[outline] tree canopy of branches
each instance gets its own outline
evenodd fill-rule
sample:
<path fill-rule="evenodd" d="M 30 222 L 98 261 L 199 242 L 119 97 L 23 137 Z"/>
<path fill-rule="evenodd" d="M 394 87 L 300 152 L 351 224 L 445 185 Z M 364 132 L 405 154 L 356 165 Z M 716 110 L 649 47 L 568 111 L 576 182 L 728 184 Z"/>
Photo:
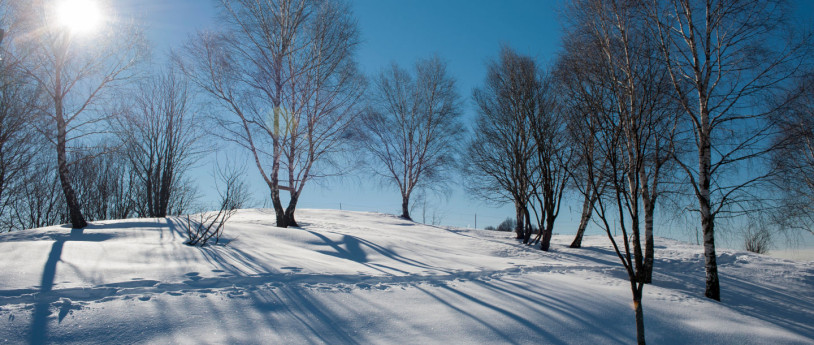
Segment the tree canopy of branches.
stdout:
<path fill-rule="evenodd" d="M 479 195 L 496 202 L 513 201 L 517 212 L 517 239 L 522 238 L 524 243 L 529 243 L 533 226 L 542 230 L 534 241 L 541 240 L 541 250 L 548 250 L 555 220 L 559 213 L 563 195 L 570 177 L 566 168 L 572 156 L 566 136 L 566 122 L 554 90 L 554 82 L 531 57 L 519 55 L 509 47 L 503 47 L 498 60 L 490 62 L 484 87 L 476 89 L 473 93 L 478 112 L 474 138 L 469 145 L 468 152 L 470 159 L 465 169 L 470 180 L 469 189 Z M 533 217 L 537 224 L 531 224 Z"/>
<path fill-rule="evenodd" d="M 10 219 L 13 212 L 11 208 L 18 197 L 24 197 L 27 172 L 36 152 L 34 139 L 35 132 L 31 122 L 37 117 L 36 109 L 38 97 L 36 86 L 21 70 L 19 60 L 0 46 L 0 218 L 3 222 L 0 226 L 0 231 L 11 230 L 14 226 Z"/>
<path fill-rule="evenodd" d="M 445 184 L 458 159 L 460 142 L 465 132 L 461 121 L 460 98 L 455 89 L 455 80 L 446 73 L 446 64 L 437 57 L 417 61 L 412 73 L 394 64 L 388 69 L 381 72 L 373 83 L 372 96 L 365 115 L 361 118 L 359 138 L 374 162 L 370 164 L 378 175 L 397 185 L 402 198 L 402 218 L 410 219 L 410 197 L 416 189 L 433 189 Z"/>
<path fill-rule="evenodd" d="M 129 110 L 114 120 L 114 130 L 124 145 L 123 154 L 127 157 L 135 181 L 131 181 L 136 195 L 135 210 L 141 217 L 163 217 L 169 214 L 181 214 L 190 198 L 185 194 L 184 177 L 193 160 L 201 152 L 196 148 L 201 136 L 199 128 L 201 122 L 191 108 L 190 93 L 187 81 L 173 69 L 168 69 L 153 76 L 140 84 L 132 105 L 128 104 Z"/>
<path fill-rule="evenodd" d="M 69 165 L 70 181 L 78 199 L 83 201 L 82 208 L 83 215 L 89 220 L 123 219 L 134 215 L 135 203 L 132 185 L 133 177 L 127 159 L 115 149 L 103 144 L 98 144 L 86 147 L 78 147 L 76 151 L 68 155 L 68 160 L 82 163 Z"/>
<path fill-rule="evenodd" d="M 791 229 L 802 229 L 814 235 L 814 74 L 808 74 L 799 80 L 789 92 L 780 95 L 777 101 L 779 110 L 772 116 L 779 127 L 778 135 L 774 139 L 780 149 L 772 153 L 772 162 L 779 173 L 772 179 L 780 197 L 779 205 L 781 209 L 774 213 L 774 222 L 784 228 Z"/>
<path fill-rule="evenodd" d="M 600 51 L 595 40 L 591 40 L 584 32 L 572 29 L 564 33 L 564 52 L 559 56 L 554 69 L 554 73 L 561 93 L 562 112 L 567 116 L 567 131 L 572 152 L 575 157 L 570 164 L 568 171 L 571 176 L 572 185 L 583 198 L 583 202 L 580 220 L 571 248 L 580 248 L 584 234 L 591 218 L 596 201 L 604 194 L 608 183 L 606 174 L 608 157 L 601 154 L 599 139 L 594 133 L 600 132 L 599 119 L 606 117 L 602 114 L 613 109 L 614 98 L 601 81 L 604 69 L 596 61 L 601 60 Z"/>
<path fill-rule="evenodd" d="M 538 68 L 532 59 L 519 55 L 508 47 L 502 47 L 498 60 L 490 62 L 487 67 L 487 74 L 484 86 L 473 91 L 473 96 L 478 114 L 474 131 L 474 138 L 470 141 L 467 151 L 469 159 L 465 168 L 465 174 L 470 181 L 467 186 L 471 192 L 493 202 L 501 202 L 510 201 L 514 203 L 517 215 L 516 233 L 518 239 L 523 238 L 527 244 L 530 234 L 530 221 L 527 207 L 532 191 L 532 186 L 529 182 L 529 165 L 535 154 L 530 122 L 538 109 L 535 102 L 538 95 L 536 88 Z"/>
<path fill-rule="evenodd" d="M 294 213 L 303 188 L 310 179 L 331 174 L 332 155 L 341 150 L 350 138 L 349 128 L 359 113 L 358 109 L 365 83 L 355 64 L 354 53 L 359 41 L 357 27 L 349 5 L 343 1 L 292 0 L 258 1 L 244 0 L 230 1 L 222 0 L 220 6 L 226 31 L 215 33 L 201 33 L 189 43 L 183 57 L 179 58 L 183 70 L 192 81 L 205 92 L 219 109 L 233 116 L 215 116 L 227 133 L 227 138 L 246 148 L 268 187 L 275 212 L 277 227 L 297 226 Z M 288 206 L 284 209 L 280 196 L 281 189 L 290 192 Z"/>
<path fill-rule="evenodd" d="M 538 236 L 541 244 L 541 250 L 548 251 L 555 221 L 559 214 L 562 204 L 562 199 L 570 178 L 568 169 L 574 155 L 567 133 L 566 113 L 562 111 L 560 101 L 555 93 L 557 89 L 555 80 L 541 71 L 536 71 L 536 82 L 531 85 L 536 95 L 533 101 L 537 109 L 529 114 L 533 117 L 529 120 L 531 134 L 535 145 L 535 155 L 531 161 L 529 181 L 532 187 L 532 199 L 530 205 L 534 212 L 538 227 L 541 231 Z"/>
<path fill-rule="evenodd" d="M 68 161 L 69 144 L 99 132 L 99 123 L 111 115 L 102 109 L 106 99 L 112 95 L 112 90 L 133 76 L 135 64 L 144 52 L 141 33 L 133 27 L 112 18 L 112 8 L 106 8 L 104 12 L 110 14 L 101 27 L 91 32 L 80 34 L 58 24 L 54 8 L 55 2 L 42 0 L 18 1 L 13 9 L 20 33 L 14 36 L 14 44 L 25 57 L 23 68 L 28 75 L 33 78 L 44 96 L 38 109 L 47 119 L 39 129 L 56 148 L 58 175 L 73 228 L 84 228 L 87 223 L 82 213 L 79 200 L 72 185 L 69 166 L 75 162 Z"/>

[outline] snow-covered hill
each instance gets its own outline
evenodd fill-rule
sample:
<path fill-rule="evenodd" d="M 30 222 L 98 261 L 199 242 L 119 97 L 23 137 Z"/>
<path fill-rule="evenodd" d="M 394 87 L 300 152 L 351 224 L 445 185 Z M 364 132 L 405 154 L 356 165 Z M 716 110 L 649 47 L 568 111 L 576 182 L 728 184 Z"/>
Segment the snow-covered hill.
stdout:
<path fill-rule="evenodd" d="M 622 267 L 603 236 L 588 237 L 582 250 L 567 248 L 571 236 L 554 237 L 551 253 L 520 245 L 507 233 L 429 227 L 382 214 L 321 210 L 298 210 L 301 228 L 276 229 L 272 212 L 267 210 L 242 210 L 231 219 L 223 243 L 202 248 L 185 246 L 182 222 L 174 219 L 137 219 L 94 223 L 82 231 L 53 227 L 0 235 L 0 343 L 136 343 L 397 344 L 499 344 L 634 344 L 635 329 L 629 284 Z M 644 307 L 647 341 L 656 344 L 814 344 L 814 262 L 795 262 L 735 251 L 720 250 L 719 260 L 723 300 L 720 304 L 703 298 L 703 260 L 701 247 L 658 238 L 654 283 L 645 287 Z"/>

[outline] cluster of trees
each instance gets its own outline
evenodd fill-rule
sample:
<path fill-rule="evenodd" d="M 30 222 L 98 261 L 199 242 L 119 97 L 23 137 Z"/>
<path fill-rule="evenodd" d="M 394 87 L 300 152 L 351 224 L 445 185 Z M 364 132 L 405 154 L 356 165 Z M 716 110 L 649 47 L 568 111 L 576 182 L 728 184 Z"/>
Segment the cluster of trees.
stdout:
<path fill-rule="evenodd" d="M 366 80 L 355 64 L 354 54 L 359 34 L 347 3 L 340 1 L 277 1 L 260 4 L 250 1 L 222 1 L 219 5 L 226 21 L 222 32 L 201 32 L 171 56 L 171 64 L 157 69 L 148 61 L 148 47 L 137 24 L 115 16 L 115 9 L 109 6 L 101 11 L 109 17 L 95 29 L 82 33 L 62 24 L 51 1 L 39 0 L 24 2 L 0 2 L 3 32 L 0 86 L 0 218 L 5 231 L 69 222 L 73 228 L 84 228 L 89 220 L 176 215 L 191 211 L 198 193 L 187 173 L 198 157 L 208 150 L 207 135 L 246 147 L 267 184 L 280 227 L 295 225 L 294 211 L 303 188 L 309 180 L 340 173 L 339 154 L 355 136 L 352 127 L 360 117 Z M 220 174 L 226 192 L 222 192 L 221 214 L 245 203 L 249 195 L 235 174 Z M 280 190 L 291 193 L 284 209 Z M 221 130 L 212 129 L 205 120 L 213 121 Z M 204 238 L 211 234 L 219 231 L 202 231 Z"/>
<path fill-rule="evenodd" d="M 766 211 L 774 212 L 773 223 L 810 229 L 811 185 L 807 173 L 811 166 L 811 76 L 804 73 L 811 40 L 792 25 L 785 1 L 696 1 L 692 0 L 638 1 L 573 0 L 567 6 L 563 51 L 548 72 L 535 65 L 533 60 L 504 47 L 498 60 L 490 63 L 485 86 L 473 92 L 479 110 L 475 133 L 468 150 L 467 173 L 474 191 L 488 198 L 513 202 L 517 208 L 516 235 L 528 244 L 532 227 L 530 214 L 534 214 L 542 235 L 542 250 L 547 249 L 551 226 L 559 211 L 563 188 L 569 185 L 583 197 L 583 208 L 580 224 L 572 247 L 579 247 L 587 223 L 593 214 L 608 236 L 615 251 L 628 274 L 635 307 L 639 343 L 645 343 L 641 297 L 644 285 L 651 282 L 654 257 L 654 219 L 657 202 L 667 195 L 684 209 L 697 212 L 703 234 L 706 280 L 705 296 L 715 300 L 721 299 L 715 252 L 715 220 Z M 746 238 L 751 250 L 765 250 L 768 235 L 765 224 Z M 771 198 L 776 187 L 784 194 L 780 199 Z M 612 229 L 618 229 L 622 236 L 614 238 Z"/>
<path fill-rule="evenodd" d="M 147 48 L 136 26 L 111 20 L 103 23 L 97 32 L 78 32 L 61 24 L 51 2 L 38 0 L 22 2 L 0 2 L 0 23 L 4 28 L 0 51 L 0 175 L 0 225 L 4 231 L 30 228 L 69 222 L 75 229 L 86 226 L 88 220 L 115 219 L 137 216 L 150 217 L 181 213 L 189 208 L 196 192 L 185 181 L 185 172 L 197 150 L 198 128 L 195 124 L 197 115 L 189 105 L 191 96 L 186 83 L 172 67 L 148 74 L 142 66 Z"/>

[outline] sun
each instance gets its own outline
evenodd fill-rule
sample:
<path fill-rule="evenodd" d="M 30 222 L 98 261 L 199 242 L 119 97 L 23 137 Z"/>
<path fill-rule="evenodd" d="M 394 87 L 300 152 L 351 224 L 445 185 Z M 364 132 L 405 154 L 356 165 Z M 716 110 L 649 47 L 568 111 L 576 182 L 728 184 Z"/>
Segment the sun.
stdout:
<path fill-rule="evenodd" d="M 88 32 L 100 24 L 102 19 L 102 15 L 98 5 L 94 0 L 62 0 L 57 4 L 56 13 L 59 23 L 73 32 L 82 33 Z"/>

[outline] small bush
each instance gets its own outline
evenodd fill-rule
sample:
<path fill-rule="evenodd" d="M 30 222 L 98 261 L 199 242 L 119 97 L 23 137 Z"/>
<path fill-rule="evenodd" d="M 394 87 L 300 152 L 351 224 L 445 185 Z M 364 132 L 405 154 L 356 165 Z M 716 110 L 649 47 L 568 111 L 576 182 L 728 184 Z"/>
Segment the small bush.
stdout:
<path fill-rule="evenodd" d="M 193 220 L 188 214 L 187 218 L 187 231 L 188 239 L 185 243 L 192 246 L 205 246 L 210 239 L 214 238 L 216 243 L 218 243 L 224 229 L 225 224 L 236 211 L 246 205 L 250 197 L 250 193 L 247 186 L 239 177 L 245 174 L 245 169 L 241 168 L 234 169 L 218 169 L 216 173 L 216 177 L 223 186 L 218 188 L 218 192 L 221 198 L 220 207 L 217 213 L 213 212 L 203 213 L 199 214 L 197 218 Z"/>
<path fill-rule="evenodd" d="M 759 254 L 767 254 L 771 245 L 771 233 L 765 227 L 761 227 L 761 228 L 757 230 L 751 229 L 746 232 L 744 240 L 744 246 L 747 251 Z"/>

